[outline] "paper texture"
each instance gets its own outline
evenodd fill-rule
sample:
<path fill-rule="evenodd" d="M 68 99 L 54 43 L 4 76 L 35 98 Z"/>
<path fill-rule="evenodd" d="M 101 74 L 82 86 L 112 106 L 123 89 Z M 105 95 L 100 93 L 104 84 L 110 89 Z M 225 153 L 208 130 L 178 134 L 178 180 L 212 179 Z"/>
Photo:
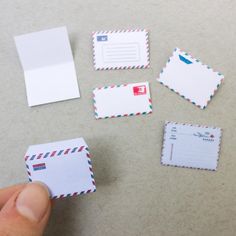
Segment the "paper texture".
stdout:
<path fill-rule="evenodd" d="M 222 81 L 224 77 L 218 72 L 213 71 L 209 66 L 202 64 L 199 60 L 195 59 L 188 54 L 176 48 L 172 56 L 168 61 L 165 67 L 160 74 L 158 81 L 177 93 L 189 101 L 203 109 L 206 107 L 218 88 Z"/>
<path fill-rule="evenodd" d="M 131 116 L 135 115 L 148 114 L 152 112 L 152 105 L 150 95 L 149 85 L 148 82 L 144 82 L 140 83 L 128 84 L 108 86 L 100 88 L 96 88 L 93 92 L 94 102 L 95 116 L 97 119 L 102 118 L 111 118 L 123 116 Z"/>
<path fill-rule="evenodd" d="M 181 124 L 173 122 L 166 122 L 164 134 L 163 148 L 162 152 L 161 163 L 165 165 L 202 169 L 211 170 L 216 170 L 218 162 L 219 156 L 221 137 L 221 128 L 194 125 L 186 124 Z"/>
<path fill-rule="evenodd" d="M 119 30 L 117 31 L 107 31 L 95 32 L 93 35 L 94 62 L 95 70 L 109 69 L 122 69 L 141 68 L 145 68 L 149 67 L 149 56 L 148 33 L 146 30 Z"/>
<path fill-rule="evenodd" d="M 93 174 L 89 151 L 86 142 L 81 138 L 77 138 L 79 139 L 75 139 L 57 142 L 45 144 L 34 145 L 29 147 L 25 156 L 25 160 L 28 174 L 30 181 L 40 181 L 47 185 L 50 191 L 51 198 L 59 198 L 78 195 L 96 191 L 95 181 Z"/>
<path fill-rule="evenodd" d="M 24 72 L 27 96 L 29 106 L 33 106 L 48 103 L 71 99 L 80 97 L 74 63 L 66 27 L 61 27 L 48 30 L 22 35 L 14 37 L 17 49 Z"/>

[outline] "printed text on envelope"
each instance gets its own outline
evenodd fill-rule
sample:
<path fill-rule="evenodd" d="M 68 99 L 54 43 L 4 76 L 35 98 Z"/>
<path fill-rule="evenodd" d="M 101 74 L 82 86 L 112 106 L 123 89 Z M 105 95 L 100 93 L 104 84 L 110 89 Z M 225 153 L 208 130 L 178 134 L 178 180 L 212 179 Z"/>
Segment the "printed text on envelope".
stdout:
<path fill-rule="evenodd" d="M 103 45 L 102 51 L 103 53 L 103 59 L 104 63 L 108 63 L 125 62 L 132 62 L 139 61 L 140 59 L 140 53 L 139 44 L 137 43 L 121 43 L 119 44 L 107 44 Z"/>

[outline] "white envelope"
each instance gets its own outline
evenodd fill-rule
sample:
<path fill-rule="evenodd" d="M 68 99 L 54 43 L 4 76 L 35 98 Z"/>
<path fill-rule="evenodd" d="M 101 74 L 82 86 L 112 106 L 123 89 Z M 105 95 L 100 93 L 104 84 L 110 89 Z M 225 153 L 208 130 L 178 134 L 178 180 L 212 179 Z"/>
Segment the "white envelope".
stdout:
<path fill-rule="evenodd" d="M 27 151 L 25 157 L 26 166 L 28 174 L 29 181 L 38 181 L 42 182 L 48 186 L 52 199 L 71 196 L 75 196 L 92 192 L 96 191 L 95 183 L 90 156 L 89 152 L 88 147 L 83 138 L 78 138 L 76 139 L 68 140 L 51 143 L 35 145 L 30 146 Z"/>
<path fill-rule="evenodd" d="M 204 109 L 208 104 L 214 95 L 223 80 L 224 76 L 218 72 L 213 71 L 213 69 L 186 53 L 177 48 L 176 48 L 172 56 L 168 61 L 165 68 L 161 72 L 158 81 L 163 84 L 167 87 L 200 108 Z"/>
<path fill-rule="evenodd" d="M 139 83 L 127 84 L 107 86 L 99 88 L 94 89 L 93 93 L 95 114 L 96 119 L 105 118 L 112 118 L 124 116 L 129 116 L 149 114 L 152 113 L 152 103 L 150 95 L 149 84 L 148 82 L 143 82 Z"/>
<path fill-rule="evenodd" d="M 48 30 L 22 35 L 14 37 L 17 49 L 24 72 L 27 97 L 29 106 L 33 106 L 43 104 L 81 97 L 80 96 L 76 74 L 75 67 L 67 31 L 66 27 L 61 27 Z"/>
<path fill-rule="evenodd" d="M 183 167 L 200 169 L 211 170 L 216 170 L 217 168 L 219 158 L 221 135 L 222 132 L 220 128 L 203 126 L 187 124 L 182 124 L 174 122 L 166 122 L 165 127 L 164 133 L 164 137 L 161 161 L 162 165 L 167 165 L 179 167 Z"/>
<path fill-rule="evenodd" d="M 94 61 L 94 66 L 96 70 L 113 69 L 124 69 L 145 68 L 149 68 L 149 53 L 148 32 L 145 30 L 119 30 L 115 31 L 102 31 L 93 33 L 93 39 Z"/>

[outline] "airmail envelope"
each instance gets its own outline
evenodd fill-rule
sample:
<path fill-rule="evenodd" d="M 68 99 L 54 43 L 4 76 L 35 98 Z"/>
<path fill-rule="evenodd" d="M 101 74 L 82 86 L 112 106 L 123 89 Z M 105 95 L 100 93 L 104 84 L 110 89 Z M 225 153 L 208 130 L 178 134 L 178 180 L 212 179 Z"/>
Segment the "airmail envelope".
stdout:
<path fill-rule="evenodd" d="M 113 118 L 117 117 L 126 116 L 143 115 L 152 113 L 152 103 L 150 95 L 149 84 L 148 82 L 143 82 L 139 83 L 127 84 L 107 86 L 94 89 L 93 94 L 95 114 L 96 119 L 105 118 Z"/>
<path fill-rule="evenodd" d="M 89 152 L 88 147 L 83 138 L 78 138 L 76 139 L 68 140 L 51 143 L 35 145 L 29 147 L 25 156 L 26 167 L 28 173 L 29 181 L 38 181 L 42 182 L 48 186 L 51 196 L 53 199 L 71 196 L 75 196 L 92 192 L 96 191 L 95 183 L 90 156 Z"/>
<path fill-rule="evenodd" d="M 17 49 L 24 72 L 27 97 L 29 106 L 33 106 L 43 104 L 66 100 L 80 97 L 74 63 L 67 31 L 66 27 L 62 27 L 18 36 L 15 37 L 15 41 Z"/>
<path fill-rule="evenodd" d="M 168 61 L 165 68 L 161 72 L 159 77 L 157 80 L 162 84 L 169 88 L 184 98 L 200 108 L 204 109 L 208 104 L 212 98 L 215 94 L 221 83 L 224 77 L 221 73 L 215 71 L 210 67 L 204 64 L 199 60 L 194 58 L 188 54 L 177 48 L 176 48 L 173 53 L 171 57 Z"/>
<path fill-rule="evenodd" d="M 220 148 L 221 136 L 222 132 L 220 128 L 203 126 L 198 125 L 184 124 L 173 122 L 166 122 L 165 126 L 163 147 L 161 161 L 162 165 L 167 165 L 179 167 L 184 167 L 200 169 L 211 170 L 216 170 L 218 163 Z"/>
<path fill-rule="evenodd" d="M 148 32 L 145 30 L 127 30 L 107 31 L 93 32 L 94 66 L 96 70 L 113 69 L 121 69 L 148 68 L 150 63 L 149 62 L 149 51 Z"/>

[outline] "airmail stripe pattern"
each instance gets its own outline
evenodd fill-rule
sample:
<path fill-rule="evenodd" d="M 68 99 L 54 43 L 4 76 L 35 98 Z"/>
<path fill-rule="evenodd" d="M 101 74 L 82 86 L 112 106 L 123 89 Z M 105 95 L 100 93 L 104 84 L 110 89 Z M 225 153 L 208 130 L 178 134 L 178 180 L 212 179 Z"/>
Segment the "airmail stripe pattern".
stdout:
<path fill-rule="evenodd" d="M 173 92 L 174 92 L 183 98 L 190 102 L 194 105 L 195 105 L 201 109 L 205 109 L 207 107 L 205 106 L 201 107 L 203 106 L 198 105 L 193 101 L 182 94 L 181 94 L 177 91 L 171 88 L 167 85 L 160 81 L 159 80 L 160 77 L 164 72 L 171 60 L 174 56 L 175 53 L 178 49 L 179 48 L 175 48 L 172 55 L 168 60 L 165 66 L 161 71 L 158 79 L 156 80 L 161 84 L 165 86 L 165 87 L 169 89 Z M 207 101 L 207 105 L 209 104 L 212 99 L 215 95 L 217 91 L 224 79 L 224 77 L 222 74 L 222 73 L 214 71 L 210 66 L 202 63 L 199 59 L 195 59 L 192 55 L 183 51 L 179 49 L 179 51 L 185 55 L 185 56 L 189 56 L 192 60 L 198 63 L 199 63 L 204 66 L 209 70 L 211 70 L 216 73 L 220 76 L 222 77 L 219 83 L 214 90 Z M 180 55 L 179 55 L 181 60 L 184 61 L 185 61 L 186 64 L 191 64 L 191 62 L 187 60 L 187 59 Z"/>
<path fill-rule="evenodd" d="M 95 94 L 94 92 L 98 90 L 109 89 L 117 88 L 122 87 L 126 87 L 131 84 L 127 83 L 127 84 L 113 85 L 101 87 L 95 88 L 93 91 L 93 103 L 95 118 L 98 119 L 104 119 L 102 118 L 99 118 L 98 116 L 96 103 Z M 110 116 L 104 117 L 105 120 L 106 119 L 111 118 L 115 118 L 131 116 L 145 115 L 153 113 L 152 112 L 152 108 L 153 110 L 152 104 L 152 100 L 150 96 L 149 95 L 148 99 L 150 111 L 149 112 L 145 112 L 139 113 L 141 112 L 136 113 L 124 114 L 125 115 Z"/>
<path fill-rule="evenodd" d="M 43 153 L 38 154 L 40 155 L 25 156 L 26 165 L 28 176 L 29 181 L 32 182 L 31 174 L 29 164 L 28 166 L 27 161 L 31 161 L 34 160 L 40 156 L 40 159 L 41 157 L 43 161 L 43 158 L 55 158 L 54 156 L 61 158 L 62 156 L 66 157 L 68 154 L 72 153 L 81 152 L 85 150 L 86 152 L 86 156 L 88 164 L 91 179 L 92 185 L 95 187 L 92 189 L 86 190 L 84 191 L 71 193 L 54 196 L 52 196 L 52 199 L 58 199 L 66 197 L 71 197 L 85 194 L 93 192 L 96 192 L 96 185 L 94 177 L 93 168 L 92 170 L 91 156 L 89 152 L 89 150 L 87 146 L 79 146 L 81 147 L 68 148 L 64 150 L 55 151 Z M 44 163 L 40 163 L 38 164 L 32 165 L 33 169 L 33 171 L 37 171 L 41 170 L 46 169 L 46 164 Z"/>
<path fill-rule="evenodd" d="M 37 155 L 35 154 L 31 156 L 25 156 L 25 161 L 29 161 L 28 160 L 32 161 L 36 159 L 40 159 L 52 157 L 52 158 L 58 156 L 64 156 L 70 154 L 70 153 L 81 152 L 85 149 L 86 149 L 86 146 L 83 146 L 79 147 L 69 148 L 65 149 L 56 151 L 57 150 L 53 151 L 44 153 L 41 153 Z"/>
<path fill-rule="evenodd" d="M 92 183 L 94 185 L 94 189 L 90 189 L 85 191 L 77 192 L 66 194 L 59 195 L 53 196 L 52 195 L 52 199 L 60 199 L 66 197 L 71 197 L 81 195 L 87 194 L 92 192 L 96 192 L 96 185 L 93 172 L 91 160 L 91 156 L 89 152 L 89 150 L 86 146 L 85 151 L 86 149 L 86 155 L 89 167 L 90 174 Z M 78 151 L 79 152 L 80 148 Z M 73 152 L 73 149 L 72 150 Z"/>
<path fill-rule="evenodd" d="M 145 69 L 150 68 L 150 60 L 149 41 L 149 34 L 147 29 L 130 29 L 126 30 L 120 30 L 102 31 L 92 32 L 93 42 L 93 61 L 95 69 L 96 70 L 109 70 L 114 69 L 112 70 L 127 69 Z M 95 40 L 97 40 L 101 42 L 107 41 L 108 37 L 107 34 L 118 33 L 129 33 L 131 32 L 145 32 L 145 36 L 146 42 L 145 41 L 146 50 L 148 58 L 148 63 L 145 65 L 130 66 L 110 67 L 98 67 L 96 66 L 95 53 Z M 103 34 L 102 36 L 98 36 L 96 37 L 97 34 Z"/>

